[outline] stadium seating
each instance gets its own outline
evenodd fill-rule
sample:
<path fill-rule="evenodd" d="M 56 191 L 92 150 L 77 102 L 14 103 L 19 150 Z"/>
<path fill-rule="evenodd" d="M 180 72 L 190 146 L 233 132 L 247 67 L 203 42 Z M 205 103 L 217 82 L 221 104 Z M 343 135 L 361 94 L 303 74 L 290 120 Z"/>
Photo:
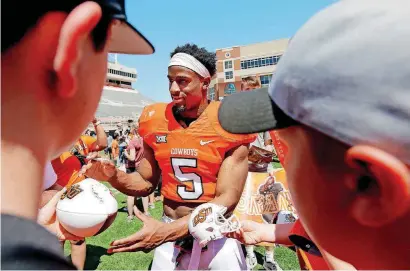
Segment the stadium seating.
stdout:
<path fill-rule="evenodd" d="M 103 92 L 97 112 L 97 117 L 110 117 L 114 116 L 120 118 L 134 118 L 141 113 L 142 110 L 145 106 L 153 103 L 153 101 L 145 97 L 135 90 L 131 90 L 120 88 L 113 87 L 109 86 L 105 86 Z"/>

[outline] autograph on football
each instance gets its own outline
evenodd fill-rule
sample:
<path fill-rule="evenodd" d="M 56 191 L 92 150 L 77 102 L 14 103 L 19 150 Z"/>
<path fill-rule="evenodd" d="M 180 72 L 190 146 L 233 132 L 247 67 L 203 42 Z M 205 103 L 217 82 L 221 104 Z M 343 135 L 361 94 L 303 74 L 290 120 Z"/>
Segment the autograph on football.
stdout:
<path fill-rule="evenodd" d="M 60 199 L 62 199 L 61 200 L 65 198 L 72 199 L 76 196 L 83 191 L 78 184 L 71 186 L 67 191 L 63 193 Z"/>

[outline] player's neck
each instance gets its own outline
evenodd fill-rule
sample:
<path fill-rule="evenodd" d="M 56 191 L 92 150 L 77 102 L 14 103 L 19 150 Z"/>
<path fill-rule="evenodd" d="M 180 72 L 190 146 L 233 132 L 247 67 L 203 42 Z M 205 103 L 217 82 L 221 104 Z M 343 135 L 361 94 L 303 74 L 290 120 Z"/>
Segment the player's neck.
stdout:
<path fill-rule="evenodd" d="M 2 138 L 1 154 L 2 156 L 1 163 L 2 171 L 1 175 L 2 183 L 1 199 L 2 197 L 1 212 L 26 218 L 36 220 L 38 210 L 40 195 L 40 191 L 42 191 L 44 169 L 46 161 L 46 154 L 34 153 L 27 145 L 5 140 Z"/>
<path fill-rule="evenodd" d="M 205 110 L 209 104 L 209 102 L 206 97 L 201 101 L 201 102 L 199 106 L 198 107 L 194 109 L 181 112 L 180 115 L 182 118 L 183 119 L 197 119 Z"/>

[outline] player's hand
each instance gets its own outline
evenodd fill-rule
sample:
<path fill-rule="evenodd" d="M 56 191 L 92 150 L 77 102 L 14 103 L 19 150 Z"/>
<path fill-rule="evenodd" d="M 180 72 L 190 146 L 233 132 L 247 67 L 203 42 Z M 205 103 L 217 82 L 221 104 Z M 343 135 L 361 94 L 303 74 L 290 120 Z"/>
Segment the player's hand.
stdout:
<path fill-rule="evenodd" d="M 37 222 L 44 227 L 49 231 L 55 235 L 60 241 L 71 240 L 81 240 L 84 238 L 73 235 L 65 230 L 59 222 L 56 215 L 56 206 L 62 194 L 66 191 L 66 187 L 64 189 L 55 193 L 55 194 L 48 203 L 43 206 L 40 210 L 38 215 Z"/>
<path fill-rule="evenodd" d="M 144 226 L 137 232 L 125 238 L 118 240 L 113 241 L 110 245 L 110 248 L 108 249 L 108 253 L 128 252 L 141 251 L 148 252 L 155 248 L 164 243 L 168 233 L 166 223 L 154 219 L 154 218 L 147 216 L 142 213 L 134 206 L 134 212 L 137 218 L 141 220 Z"/>
<path fill-rule="evenodd" d="M 246 245 L 254 245 L 260 243 L 264 241 L 263 238 L 264 231 L 269 230 L 264 227 L 267 225 L 248 220 L 244 220 L 246 221 L 241 221 L 241 228 L 235 232 L 227 233 L 226 235 L 227 237 L 236 239 L 242 243 Z"/>
<path fill-rule="evenodd" d="M 79 176 L 83 176 L 84 175 L 90 178 L 92 178 L 99 181 L 107 181 L 115 175 L 117 171 L 116 167 L 113 162 L 112 162 L 108 160 L 92 160 L 97 158 L 93 153 L 86 158 L 90 160 L 89 161 L 86 165 L 85 164 L 79 172 Z"/>

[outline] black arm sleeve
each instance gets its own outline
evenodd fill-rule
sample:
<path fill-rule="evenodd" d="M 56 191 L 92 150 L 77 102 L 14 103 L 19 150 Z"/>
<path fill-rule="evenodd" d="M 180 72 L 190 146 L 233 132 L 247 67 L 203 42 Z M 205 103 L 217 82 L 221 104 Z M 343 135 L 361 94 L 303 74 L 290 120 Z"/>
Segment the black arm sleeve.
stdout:
<path fill-rule="evenodd" d="M 73 270 L 76 268 L 65 259 L 62 248 L 55 236 L 49 232 L 44 228 L 33 221 L 9 215 L 1 214 L 1 268 L 10 270 L 17 269 L 28 269 L 34 270 L 54 269 Z"/>

